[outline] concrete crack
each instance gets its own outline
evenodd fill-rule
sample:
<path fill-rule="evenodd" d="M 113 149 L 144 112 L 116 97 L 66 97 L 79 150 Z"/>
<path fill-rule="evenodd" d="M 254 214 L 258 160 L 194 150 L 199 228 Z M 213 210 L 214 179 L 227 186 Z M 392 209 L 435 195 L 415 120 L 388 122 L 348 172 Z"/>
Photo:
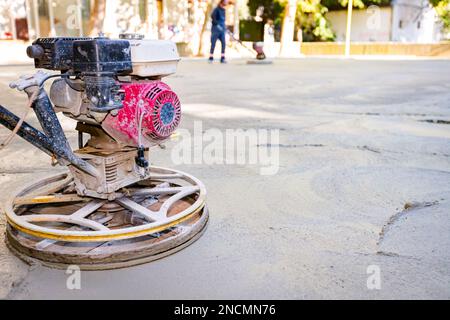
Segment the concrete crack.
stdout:
<path fill-rule="evenodd" d="M 404 216 L 411 212 L 411 211 L 427 207 L 433 206 L 439 204 L 439 201 L 434 201 L 430 202 L 409 202 L 405 203 L 404 208 L 403 210 L 398 212 L 391 216 L 387 222 L 382 228 L 381 232 L 379 234 L 379 238 L 377 242 L 377 246 L 380 246 L 383 241 L 385 237 L 385 236 L 392 226 L 394 224 L 400 219 Z"/>

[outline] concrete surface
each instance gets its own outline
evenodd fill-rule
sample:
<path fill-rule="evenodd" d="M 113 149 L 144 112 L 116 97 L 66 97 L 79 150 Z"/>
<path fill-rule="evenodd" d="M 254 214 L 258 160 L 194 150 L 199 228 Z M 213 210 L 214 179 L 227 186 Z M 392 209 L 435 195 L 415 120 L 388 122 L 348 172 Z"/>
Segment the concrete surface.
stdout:
<path fill-rule="evenodd" d="M 153 263 L 121 270 L 101 272 L 82 272 L 82 290 L 67 290 L 65 272 L 36 265 L 30 268 L 16 259 L 0 244 L 0 267 L 1 295 L 12 299 L 29 298 L 85 299 L 108 298 L 157 299 L 164 298 L 254 299 L 309 298 L 413 299 L 450 298 L 450 103 L 450 61 L 376 61 L 303 59 L 299 60 L 277 60 L 271 65 L 248 65 L 238 59 L 226 65 L 209 65 L 202 61 L 183 61 L 178 73 L 167 80 L 182 99 L 184 114 L 182 128 L 192 128 L 194 120 L 203 120 L 203 128 L 263 128 L 280 130 L 280 170 L 276 176 L 261 176 L 257 167 L 250 165 L 182 165 L 177 167 L 201 178 L 207 185 L 211 218 L 208 230 L 200 240 L 181 252 Z M 0 201 L 4 200 L 10 191 L 24 183 L 63 169 L 51 167 L 47 157 L 18 138 L 7 149 L 0 151 Z M 0 72 L 1 103 L 22 114 L 26 97 L 7 88 L 8 82 L 24 73 L 32 71 L 29 67 L 1 67 Z M 381 290 L 367 289 L 368 268 L 377 265 L 381 275 Z M 170 166 L 170 142 L 167 149 L 154 152 L 154 164 Z M 73 122 L 65 120 L 64 125 L 72 142 L 76 139 Z M 0 127 L 0 139 L 4 138 L 8 132 Z M 36 123 L 36 119 L 30 115 L 30 122 Z"/>

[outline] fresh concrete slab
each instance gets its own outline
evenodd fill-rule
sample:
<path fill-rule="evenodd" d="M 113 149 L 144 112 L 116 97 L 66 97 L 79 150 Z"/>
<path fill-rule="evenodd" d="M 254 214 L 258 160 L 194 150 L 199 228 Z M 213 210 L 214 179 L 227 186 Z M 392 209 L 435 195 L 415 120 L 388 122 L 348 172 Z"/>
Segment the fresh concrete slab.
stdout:
<path fill-rule="evenodd" d="M 195 120 L 201 120 L 203 129 L 279 129 L 281 139 L 270 147 L 279 149 L 280 168 L 276 175 L 262 176 L 257 165 L 188 164 L 173 166 L 201 178 L 207 186 L 211 220 L 206 234 L 190 247 L 174 255 L 152 263 L 122 270 L 82 273 L 81 290 L 66 289 L 67 274 L 62 270 L 53 270 L 37 265 L 30 268 L 15 258 L 0 244 L 0 275 L 2 295 L 12 299 L 28 298 L 87 299 L 105 298 L 156 299 L 170 298 L 253 299 L 343 298 L 348 299 L 450 299 L 450 291 L 450 92 L 450 60 L 393 61 L 326 59 L 275 59 L 272 65 L 247 65 L 245 60 L 232 60 L 227 65 L 211 64 L 201 60 L 182 61 L 178 73 L 166 80 L 180 96 L 184 114 L 181 127 L 193 130 Z M 0 153 L 0 201 L 22 184 L 62 169 L 51 167 L 49 158 L 18 138 Z M 22 115 L 26 96 L 8 89 L 7 84 L 21 74 L 34 71 L 29 67 L 1 67 L 0 72 L 1 104 Z M 152 155 L 153 164 L 171 166 L 171 149 L 177 142 L 171 141 L 165 150 L 155 150 Z M 370 290 L 366 286 L 374 265 L 380 272 L 381 288 Z M 74 146 L 76 139 L 73 121 L 64 118 L 63 123 Z M 9 133 L 0 127 L 0 139 Z M 250 145 L 248 150 L 255 151 L 259 145 Z M 29 122 L 36 124 L 36 118 L 30 115 Z"/>

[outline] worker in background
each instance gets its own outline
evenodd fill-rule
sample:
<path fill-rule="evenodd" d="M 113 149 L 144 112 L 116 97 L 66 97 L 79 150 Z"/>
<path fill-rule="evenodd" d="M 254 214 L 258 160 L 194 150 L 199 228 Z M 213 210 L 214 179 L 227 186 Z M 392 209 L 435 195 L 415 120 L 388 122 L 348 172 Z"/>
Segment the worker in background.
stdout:
<path fill-rule="evenodd" d="M 213 62 L 214 59 L 213 56 L 217 40 L 221 41 L 221 58 L 220 63 L 226 63 L 225 57 L 226 39 L 225 41 L 226 29 L 225 21 L 226 15 L 226 11 L 225 9 L 228 3 L 228 0 L 221 0 L 218 5 L 213 11 L 211 15 L 212 20 L 211 41 L 211 46 L 210 53 L 209 62 Z"/>

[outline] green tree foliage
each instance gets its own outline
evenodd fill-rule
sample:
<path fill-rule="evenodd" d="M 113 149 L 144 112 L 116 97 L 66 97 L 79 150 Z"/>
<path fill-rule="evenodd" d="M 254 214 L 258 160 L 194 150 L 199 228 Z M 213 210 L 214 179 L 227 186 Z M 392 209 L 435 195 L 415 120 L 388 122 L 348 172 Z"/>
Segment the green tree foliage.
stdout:
<path fill-rule="evenodd" d="M 264 22 L 272 20 L 276 26 L 281 24 L 284 7 L 285 4 L 283 0 L 248 0 L 248 4 L 249 11 L 251 16 L 256 16 L 257 10 L 262 7 L 263 9 L 263 13 L 261 17 Z"/>
<path fill-rule="evenodd" d="M 297 3 L 298 8 L 296 18 L 296 30 L 302 29 L 303 41 L 333 41 L 335 37 L 330 24 L 325 15 L 330 10 L 344 9 L 348 4 L 348 0 L 298 0 Z M 263 7 L 264 11 L 262 17 L 264 21 L 272 20 L 276 26 L 280 26 L 284 15 L 284 10 L 287 0 L 249 0 L 248 5 L 251 16 L 255 16 L 258 8 Z M 368 6 L 373 5 L 385 6 L 390 4 L 390 0 L 353 0 L 353 7 L 361 9 Z M 441 0 L 441 2 L 449 2 L 450 0 Z"/>
<path fill-rule="evenodd" d="M 296 18 L 296 31 L 301 27 L 303 34 L 304 41 L 330 41 L 334 39 L 334 35 L 327 20 L 324 15 L 327 11 L 327 8 L 321 5 L 320 0 L 298 0 L 298 6 Z M 284 11 L 287 1 L 288 0 L 249 0 L 248 3 L 249 11 L 252 16 L 255 16 L 258 8 L 263 7 L 264 9 L 262 17 L 264 21 L 271 20 L 273 21 L 275 26 L 280 26 L 284 17 Z"/>
<path fill-rule="evenodd" d="M 362 9 L 363 8 L 372 5 L 385 6 L 390 4 L 391 0 L 353 0 L 353 7 Z M 327 7 L 329 10 L 333 10 L 342 9 L 348 5 L 348 0 L 322 0 L 321 2 L 323 6 Z"/>
<path fill-rule="evenodd" d="M 328 10 L 324 5 L 322 5 L 320 0 L 299 0 L 298 3 L 296 19 L 296 28 L 302 30 L 303 40 L 306 41 L 332 41 L 335 39 L 335 35 L 328 20 L 326 19 L 325 15 Z"/>
<path fill-rule="evenodd" d="M 442 23 L 444 31 L 448 33 L 450 33 L 450 0 L 430 0 L 430 2 L 435 9 Z"/>

